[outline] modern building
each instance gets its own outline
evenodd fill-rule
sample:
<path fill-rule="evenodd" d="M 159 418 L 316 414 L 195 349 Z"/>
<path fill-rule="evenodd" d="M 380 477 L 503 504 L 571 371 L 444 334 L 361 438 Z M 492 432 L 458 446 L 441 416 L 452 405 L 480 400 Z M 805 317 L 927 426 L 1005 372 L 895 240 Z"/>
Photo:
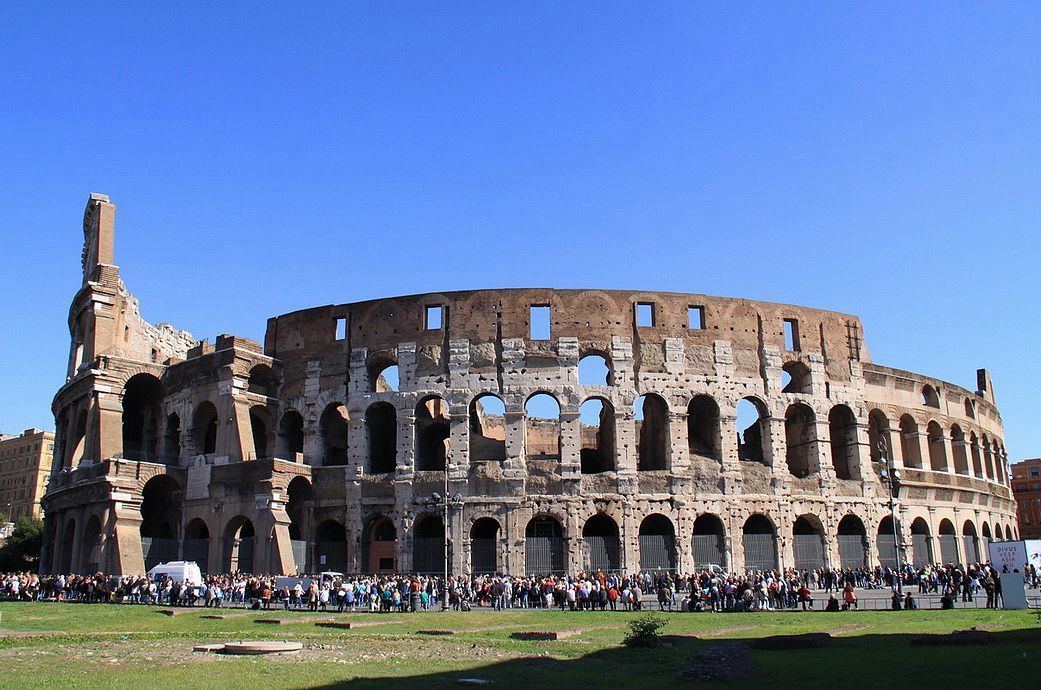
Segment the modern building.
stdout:
<path fill-rule="evenodd" d="M 25 430 L 21 435 L 0 435 L 0 514 L 12 522 L 23 516 L 41 517 L 41 503 L 51 471 L 54 439 L 54 433 L 33 428 Z"/>
<path fill-rule="evenodd" d="M 211 345 L 171 326 L 145 323 L 113 260 L 115 206 L 104 195 L 91 195 L 84 216 L 83 282 L 69 310 L 70 352 L 67 381 L 55 396 L 56 456 L 46 507 L 44 571 L 138 573 L 160 560 L 196 559 L 206 571 L 289 573 L 318 570 L 428 572 L 456 573 L 691 570 L 710 563 L 741 569 L 894 564 L 899 547 L 914 564 L 979 560 L 988 539 L 1012 537 L 1017 531 L 1000 418 L 988 372 L 979 369 L 973 389 L 872 362 L 859 317 L 835 312 L 741 299 L 649 291 L 520 289 L 432 293 L 305 309 L 268 319 L 264 343 L 224 334 Z M 901 471 L 896 531 L 880 469 L 885 460 Z"/>
<path fill-rule="evenodd" d="M 1020 536 L 1024 539 L 1041 539 L 1041 458 L 1034 458 L 1025 460 L 1011 465 L 1012 488 L 1017 507 L 1017 514 Z"/>

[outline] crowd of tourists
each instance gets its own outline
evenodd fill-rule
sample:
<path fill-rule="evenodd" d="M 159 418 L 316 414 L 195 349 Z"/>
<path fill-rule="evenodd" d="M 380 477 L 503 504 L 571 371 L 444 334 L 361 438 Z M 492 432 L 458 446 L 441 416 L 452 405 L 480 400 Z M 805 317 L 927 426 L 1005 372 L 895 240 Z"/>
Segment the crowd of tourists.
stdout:
<path fill-rule="evenodd" d="M 622 575 L 600 571 L 573 575 L 523 576 L 488 575 L 451 577 L 446 584 L 439 576 L 342 575 L 279 577 L 236 573 L 208 576 L 200 583 L 142 576 L 4 574 L 0 576 L 0 598 L 30 601 L 61 601 L 213 607 L 236 606 L 273 609 L 349 612 L 412 612 L 445 607 L 460 611 L 478 607 L 497 609 L 639 610 L 648 606 L 667 611 L 750 611 L 822 608 L 828 610 L 858 608 L 858 589 L 892 589 L 892 608 L 918 608 L 915 595 L 940 594 L 942 606 L 952 608 L 955 600 L 970 601 L 985 592 L 988 607 L 1001 606 L 1001 574 L 985 563 L 966 566 L 950 564 L 917 568 L 906 566 L 900 571 L 885 567 L 847 569 L 771 570 L 729 574 L 707 571 L 684 575 L 666 572 Z M 1039 587 L 1037 570 L 1031 564 L 1024 568 L 1028 586 Z M 899 579 L 904 596 L 897 594 Z"/>

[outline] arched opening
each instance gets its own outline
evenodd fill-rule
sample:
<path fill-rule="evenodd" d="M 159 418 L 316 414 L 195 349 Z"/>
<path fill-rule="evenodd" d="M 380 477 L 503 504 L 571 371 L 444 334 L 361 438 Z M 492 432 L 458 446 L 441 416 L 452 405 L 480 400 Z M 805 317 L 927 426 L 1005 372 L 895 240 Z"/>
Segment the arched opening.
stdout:
<path fill-rule="evenodd" d="M 996 439 L 993 442 L 993 452 L 996 472 L 997 482 L 1007 486 L 1008 478 L 1007 457 L 1003 448 Z"/>
<path fill-rule="evenodd" d="M 373 474 L 381 474 L 395 472 L 396 460 L 397 432 L 396 411 L 392 405 L 386 402 L 376 402 L 369 406 L 365 414 L 366 429 L 368 438 L 369 472 Z"/>
<path fill-rule="evenodd" d="M 785 416 L 786 462 L 792 476 L 800 478 L 809 476 L 811 472 L 815 472 L 817 463 L 816 450 L 815 415 L 810 407 L 802 403 L 796 403 L 788 407 Z"/>
<path fill-rule="evenodd" d="M 163 447 L 164 448 L 163 459 L 166 464 L 178 464 L 181 453 L 180 436 L 181 432 L 179 415 L 172 413 L 167 416 L 165 428 Z"/>
<path fill-rule="evenodd" d="M 702 514 L 695 521 L 693 525 L 693 532 L 692 547 L 695 565 L 698 570 L 706 569 L 712 565 L 717 565 L 726 570 L 728 566 L 725 531 L 724 524 L 718 516 L 711 514 Z"/>
<path fill-rule="evenodd" d="M 315 531 L 315 550 L 318 567 L 314 570 L 344 572 L 347 568 L 347 540 L 345 526 L 337 521 L 329 519 L 319 524 Z"/>
<path fill-rule="evenodd" d="M 923 467 L 923 462 L 918 425 L 911 416 L 904 414 L 900 420 L 901 446 L 901 452 L 904 466 L 908 468 L 914 468 L 919 469 Z"/>
<path fill-rule="evenodd" d="M 210 537 L 209 529 L 205 521 L 200 518 L 193 518 L 185 528 L 185 535 L 182 552 L 184 561 L 194 561 L 199 567 L 201 572 L 205 574 L 209 572 L 208 564 Z"/>
<path fill-rule="evenodd" d="M 594 575 L 599 572 L 610 573 L 619 571 L 621 567 L 619 532 L 618 526 L 614 519 L 603 513 L 599 513 L 587 520 L 583 528 L 583 540 L 585 548 L 584 568 L 586 572 Z"/>
<path fill-rule="evenodd" d="M 825 539 L 824 530 L 819 518 L 815 515 L 807 514 L 797 518 L 793 525 L 793 545 L 795 565 L 796 570 L 812 570 L 825 567 Z"/>
<path fill-rule="evenodd" d="M 566 569 L 564 547 L 564 536 L 563 529 L 559 521 L 552 517 L 544 516 L 534 517 L 527 525 L 525 532 L 525 566 L 526 574 L 533 575 L 563 574 Z"/>
<path fill-rule="evenodd" d="M 1010 525 L 1006 525 L 1005 530 L 1005 537 L 1006 541 L 1010 541 L 1013 540 L 1013 533 Z"/>
<path fill-rule="evenodd" d="M 313 505 L 313 488 L 310 481 L 306 477 L 298 476 L 291 480 L 287 488 L 287 497 L 286 512 L 290 520 L 289 533 L 294 562 L 297 573 L 306 573 L 312 570 L 309 557 L 310 544 L 306 537 L 310 530 L 311 518 L 311 512 Z"/>
<path fill-rule="evenodd" d="M 969 475 L 969 465 L 964 433 L 959 426 L 956 424 L 951 427 L 951 442 L 954 470 L 956 474 Z"/>
<path fill-rule="evenodd" d="M 943 430 L 936 421 L 931 421 L 927 427 L 927 434 L 930 469 L 934 471 L 948 471 L 948 465 Z"/>
<path fill-rule="evenodd" d="M 687 428 L 689 452 L 691 456 L 701 456 L 716 460 L 721 459 L 720 448 L 720 417 L 719 408 L 713 397 L 706 395 L 698 395 L 692 398 L 688 406 Z"/>
<path fill-rule="evenodd" d="M 980 478 L 985 478 L 984 470 L 981 458 L 979 443 L 979 439 L 974 432 L 970 432 L 969 441 L 969 451 L 971 456 L 972 470 L 975 477 Z"/>
<path fill-rule="evenodd" d="M 270 452 L 273 448 L 274 435 L 271 414 L 265 406 L 259 405 L 250 407 L 249 416 L 254 449 L 253 457 L 248 459 L 265 459 L 271 457 Z"/>
<path fill-rule="evenodd" d="M 782 368 L 781 380 L 782 384 L 782 392 L 792 394 L 808 394 L 812 393 L 812 389 L 810 371 L 803 362 L 793 361 L 784 364 Z"/>
<path fill-rule="evenodd" d="M 470 532 L 471 570 L 473 575 L 491 575 L 500 571 L 498 561 L 500 530 L 500 524 L 492 518 L 484 517 L 475 521 Z"/>
<path fill-rule="evenodd" d="M 342 403 L 334 402 L 326 406 L 319 421 L 319 425 L 323 446 L 323 456 L 322 465 L 327 466 L 337 466 L 346 465 L 348 460 L 348 410 Z"/>
<path fill-rule="evenodd" d="M 754 514 L 747 519 L 742 528 L 745 571 L 755 571 L 776 570 L 778 566 L 777 539 L 776 529 L 773 523 L 767 516 L 760 514 Z"/>
<path fill-rule="evenodd" d="M 847 480 L 856 478 L 855 469 L 859 467 L 859 445 L 857 439 L 857 424 L 854 414 L 847 405 L 835 405 L 829 413 L 829 433 L 832 463 L 837 479 Z"/>
<path fill-rule="evenodd" d="M 551 463 L 556 466 L 560 461 L 560 406 L 555 397 L 545 393 L 537 393 L 528 398 L 525 404 L 525 448 L 530 469 L 532 463 Z M 548 472 L 553 469 L 547 467 Z"/>
<path fill-rule="evenodd" d="M 584 475 L 615 471 L 616 444 L 614 408 L 608 401 L 598 398 L 590 398 L 583 402 L 579 409 L 580 427 L 580 446 L 581 471 Z"/>
<path fill-rule="evenodd" d="M 971 398 L 965 398 L 964 403 L 965 416 L 970 419 L 975 419 L 975 406 Z"/>
<path fill-rule="evenodd" d="M 369 368 L 370 380 L 372 383 L 372 390 L 377 393 L 392 392 L 397 392 L 399 389 L 399 368 L 395 361 L 382 359 L 372 363 Z"/>
<path fill-rule="evenodd" d="M 469 408 L 469 442 L 471 462 L 492 461 L 500 462 L 506 460 L 506 444 L 505 405 L 501 399 L 491 394 L 485 394 L 475 397 L 471 402 Z"/>
<path fill-rule="evenodd" d="M 161 563 L 178 560 L 178 539 L 181 521 L 182 507 L 182 491 L 177 482 L 169 475 L 158 475 L 147 481 L 142 489 L 141 515 L 142 521 L 139 529 L 145 568 L 147 570 Z"/>
<path fill-rule="evenodd" d="M 66 522 L 65 528 L 62 534 L 62 543 L 58 571 L 61 574 L 70 574 L 72 570 L 73 555 L 75 546 L 75 534 L 77 525 L 75 519 L 71 519 Z"/>
<path fill-rule="evenodd" d="M 981 560 L 985 562 L 989 561 L 989 545 L 992 540 L 992 534 L 990 526 L 984 521 L 981 528 L 980 548 Z"/>
<path fill-rule="evenodd" d="M 265 397 L 276 397 L 279 384 L 278 378 L 273 369 L 269 366 L 265 364 L 258 364 L 251 368 L 249 373 L 247 386 L 248 392 Z"/>
<path fill-rule="evenodd" d="M 892 516 L 886 516 L 880 521 L 876 536 L 876 540 L 879 562 L 882 567 L 896 568 L 898 564 L 897 555 L 897 546 L 898 542 L 894 534 L 894 524 Z"/>
<path fill-rule="evenodd" d="M 986 476 L 988 480 L 995 481 L 995 470 L 991 448 L 990 441 L 985 433 L 982 437 L 982 443 Z"/>
<path fill-rule="evenodd" d="M 160 405 L 163 395 L 162 385 L 155 376 L 148 374 L 137 374 L 129 379 L 124 386 L 122 398 L 122 437 L 123 457 L 128 459 L 153 462 L 158 460 L 158 449 L 160 414 Z"/>
<path fill-rule="evenodd" d="M 372 521 L 366 531 L 365 546 L 367 573 L 393 573 L 396 569 L 396 557 L 397 531 L 392 521 L 388 517 L 380 516 Z"/>
<path fill-rule="evenodd" d="M 77 467 L 84 458 L 86 447 L 86 438 L 87 414 L 86 410 L 81 410 L 77 416 L 76 421 L 70 441 L 69 446 L 71 450 L 69 467 Z"/>
<path fill-rule="evenodd" d="M 662 571 L 672 571 L 676 569 L 676 556 L 675 531 L 672 521 L 664 515 L 658 514 L 652 514 L 644 519 L 639 527 L 640 570 L 645 572 Z"/>
<path fill-rule="evenodd" d="M 204 401 L 196 408 L 193 418 L 193 441 L 196 453 L 209 455 L 216 453 L 218 422 L 218 415 L 215 407 L 210 401 Z"/>
<path fill-rule="evenodd" d="M 246 517 L 240 515 L 234 517 L 227 523 L 224 533 L 224 563 L 223 572 L 253 573 L 253 569 L 255 545 L 255 533 L 253 523 Z"/>
<path fill-rule="evenodd" d="M 883 440 L 886 450 L 886 462 L 891 458 L 893 449 L 889 419 L 881 410 L 874 409 L 869 412 L 868 424 L 869 450 L 872 464 L 883 462 L 879 442 Z"/>
<path fill-rule="evenodd" d="M 638 441 L 638 470 L 644 471 L 665 470 L 670 468 L 669 445 L 669 411 L 665 400 L 655 394 L 649 394 L 638 397 L 634 404 L 634 416 Z"/>
<path fill-rule="evenodd" d="M 949 519 L 943 519 L 939 526 L 939 540 L 941 561 L 945 564 L 953 564 L 960 563 L 960 559 L 958 553 L 958 542 L 956 530 L 954 525 Z"/>
<path fill-rule="evenodd" d="M 276 445 L 276 457 L 293 462 L 303 462 L 304 442 L 303 417 L 296 410 L 289 410 L 283 414 L 279 424 Z"/>
<path fill-rule="evenodd" d="M 448 407 L 444 400 L 437 396 L 429 396 L 420 401 L 416 408 L 415 417 L 415 470 L 420 471 L 445 471 L 450 439 L 450 424 Z"/>
<path fill-rule="evenodd" d="M 413 571 L 420 574 L 443 574 L 445 567 L 445 534 L 444 523 L 440 517 L 428 515 L 417 520 L 413 528 Z"/>
<path fill-rule="evenodd" d="M 767 436 L 766 431 L 766 421 L 768 414 L 764 404 L 755 398 L 744 398 L 736 405 L 736 429 L 738 440 L 738 452 L 740 460 L 766 464 L 766 460 L 764 440 Z"/>
<path fill-rule="evenodd" d="M 84 574 L 95 574 L 101 571 L 100 565 L 102 554 L 102 536 L 101 521 L 97 515 L 93 515 L 87 522 L 82 536 L 81 563 L 80 572 Z"/>
<path fill-rule="evenodd" d="M 613 373 L 611 369 L 609 360 L 604 356 L 600 354 L 587 354 L 580 359 L 578 365 L 578 370 L 579 384 L 586 386 L 608 386 L 613 384 Z"/>
<path fill-rule="evenodd" d="M 921 404 L 925 406 L 936 408 L 940 408 L 938 393 L 936 389 L 930 385 L 926 384 L 921 391 Z"/>
<path fill-rule="evenodd" d="M 981 562 L 979 546 L 975 525 L 970 520 L 966 520 L 963 525 L 962 533 L 963 545 L 963 549 L 965 556 L 965 562 L 968 567 Z"/>
<path fill-rule="evenodd" d="M 916 568 L 924 567 L 933 563 L 932 544 L 931 532 L 927 523 L 923 518 L 916 518 L 911 525 L 912 565 Z"/>
<path fill-rule="evenodd" d="M 855 515 L 848 514 L 840 521 L 837 530 L 837 535 L 841 568 L 858 568 L 868 566 L 868 546 L 866 529 L 862 520 Z"/>

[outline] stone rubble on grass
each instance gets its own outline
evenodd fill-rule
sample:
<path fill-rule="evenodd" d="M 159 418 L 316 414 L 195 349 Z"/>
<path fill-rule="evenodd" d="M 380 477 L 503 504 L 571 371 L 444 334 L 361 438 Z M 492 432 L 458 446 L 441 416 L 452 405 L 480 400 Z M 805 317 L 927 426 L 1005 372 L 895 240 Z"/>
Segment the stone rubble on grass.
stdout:
<path fill-rule="evenodd" d="M 704 683 L 733 680 L 742 678 L 750 673 L 752 669 L 750 650 L 747 645 L 740 643 L 725 643 L 712 646 L 698 654 L 689 665 L 680 672 L 681 679 L 698 683 Z"/>

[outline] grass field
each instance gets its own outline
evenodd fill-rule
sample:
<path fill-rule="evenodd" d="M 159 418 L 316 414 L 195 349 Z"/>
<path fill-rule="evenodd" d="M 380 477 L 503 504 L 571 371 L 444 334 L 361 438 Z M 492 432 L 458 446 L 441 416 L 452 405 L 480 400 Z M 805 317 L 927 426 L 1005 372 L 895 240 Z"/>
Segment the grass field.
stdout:
<path fill-rule="evenodd" d="M 678 673 L 696 653 L 718 641 L 825 630 L 837 638 L 828 648 L 787 651 L 752 651 L 753 672 L 741 682 L 718 687 L 834 687 L 841 684 L 859 688 L 1010 686 L 1035 679 L 1041 658 L 1041 623 L 1037 612 L 972 610 L 900 612 L 668 614 L 668 647 L 650 650 L 630 649 L 621 645 L 628 621 L 638 614 L 534 611 L 350 615 L 228 611 L 226 620 L 205 620 L 201 609 L 168 618 L 149 606 L 2 603 L 0 607 L 0 685 L 7 687 L 291 687 L 424 688 L 457 687 L 460 677 L 491 679 L 495 688 L 569 687 L 640 688 L 686 685 Z M 190 652 L 193 644 L 244 639 L 288 639 L 305 644 L 299 654 L 267 657 L 238 657 Z M 975 626 L 995 633 L 995 644 L 975 647 L 910 647 L 910 638 L 920 633 L 943 633 Z M 565 640 L 533 643 L 509 639 L 511 631 L 569 631 Z M 319 628 L 313 622 L 333 617 L 356 624 L 351 630 Z M 266 625 L 254 621 L 265 616 L 292 619 L 288 625 Z M 416 633 L 432 629 L 454 631 L 454 635 L 434 637 Z"/>

